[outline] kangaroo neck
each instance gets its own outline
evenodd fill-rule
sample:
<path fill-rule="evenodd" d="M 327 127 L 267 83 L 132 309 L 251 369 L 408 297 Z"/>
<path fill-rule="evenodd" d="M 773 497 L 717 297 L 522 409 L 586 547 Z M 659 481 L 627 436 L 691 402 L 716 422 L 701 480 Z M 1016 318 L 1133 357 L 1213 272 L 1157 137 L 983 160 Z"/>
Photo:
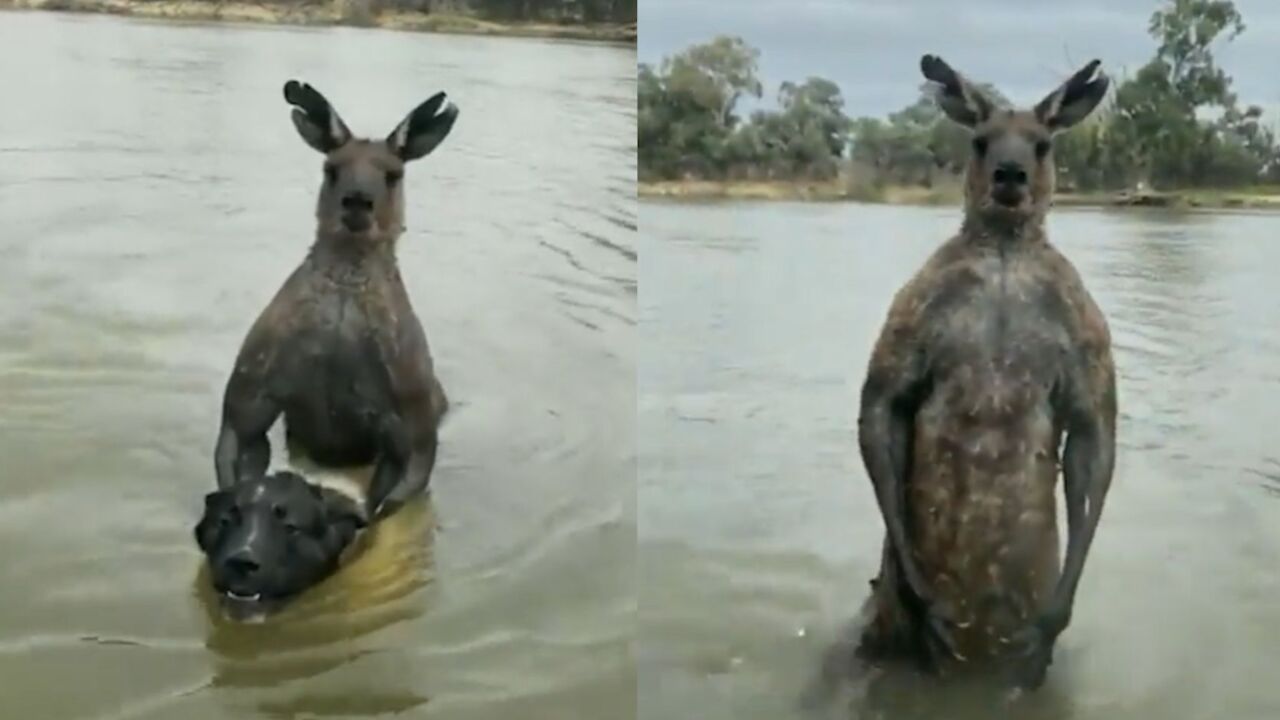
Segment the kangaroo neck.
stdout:
<path fill-rule="evenodd" d="M 394 276 L 398 274 L 394 239 L 374 239 L 343 234 L 333 234 L 319 233 L 308 254 L 309 261 L 323 275 L 336 282 L 345 284 L 362 282 L 374 277 Z"/>
<path fill-rule="evenodd" d="M 1000 219 L 984 218 L 968 215 L 962 224 L 961 233 L 971 244 L 994 247 L 1001 250 L 1013 249 L 1046 242 L 1042 216 L 1022 219 Z"/>

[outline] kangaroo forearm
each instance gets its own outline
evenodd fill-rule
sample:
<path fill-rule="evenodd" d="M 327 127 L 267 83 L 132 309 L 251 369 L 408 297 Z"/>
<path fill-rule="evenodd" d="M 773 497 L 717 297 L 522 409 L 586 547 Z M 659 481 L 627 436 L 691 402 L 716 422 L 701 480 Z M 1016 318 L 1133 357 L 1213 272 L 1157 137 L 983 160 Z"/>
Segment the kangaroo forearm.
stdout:
<path fill-rule="evenodd" d="M 927 595 L 928 591 L 916 562 L 906 530 L 905 515 L 905 491 L 906 451 L 909 428 L 907 419 L 896 416 L 888 406 L 871 406 L 866 409 L 859 423 L 859 441 L 865 466 L 874 488 L 876 497 L 891 545 L 902 567 L 905 581 L 918 594 Z"/>
<path fill-rule="evenodd" d="M 217 485 L 220 489 L 224 489 L 244 480 L 264 475 L 268 467 L 270 458 L 270 442 L 265 436 L 243 437 L 232 428 L 226 426 L 219 436 L 215 450 L 215 469 Z"/>
<path fill-rule="evenodd" d="M 217 487 L 225 490 L 236 483 L 236 466 L 238 462 L 239 450 L 239 444 L 235 432 L 229 427 L 224 425 L 219 434 L 215 448 L 215 468 Z"/>
<path fill-rule="evenodd" d="M 1062 572 L 1049 606 L 1049 613 L 1064 626 L 1069 621 L 1075 597 L 1100 519 L 1109 485 L 1112 465 L 1110 445 L 1094 426 L 1069 435 L 1064 454 L 1063 470 L 1068 522 L 1068 544 Z"/>

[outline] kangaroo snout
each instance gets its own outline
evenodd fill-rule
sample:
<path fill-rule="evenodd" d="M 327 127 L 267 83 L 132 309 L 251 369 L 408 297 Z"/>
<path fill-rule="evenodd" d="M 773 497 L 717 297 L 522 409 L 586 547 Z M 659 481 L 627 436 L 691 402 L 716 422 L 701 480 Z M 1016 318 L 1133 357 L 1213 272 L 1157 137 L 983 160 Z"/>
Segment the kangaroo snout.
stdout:
<path fill-rule="evenodd" d="M 1028 181 L 1028 175 L 1025 169 L 1017 162 L 1008 161 L 1000 163 L 995 169 L 993 175 L 993 181 L 996 185 L 1015 186 L 1025 186 Z"/>
<path fill-rule="evenodd" d="M 358 191 L 348 193 L 342 197 L 341 204 L 344 210 L 349 212 L 356 211 L 372 211 L 373 207 L 373 201 L 372 197 L 365 193 Z"/>
<path fill-rule="evenodd" d="M 342 208 L 341 221 L 344 227 L 349 231 L 359 233 L 369 230 L 373 223 L 374 200 L 371 196 L 363 192 L 355 191 L 343 195 L 340 202 Z"/>

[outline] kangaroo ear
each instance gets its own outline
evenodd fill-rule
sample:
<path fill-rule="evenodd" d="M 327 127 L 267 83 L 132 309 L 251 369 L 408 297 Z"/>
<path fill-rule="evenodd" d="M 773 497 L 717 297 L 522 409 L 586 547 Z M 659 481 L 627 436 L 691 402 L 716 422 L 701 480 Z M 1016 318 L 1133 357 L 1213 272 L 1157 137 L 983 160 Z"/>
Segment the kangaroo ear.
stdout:
<path fill-rule="evenodd" d="M 344 145 L 352 139 L 351 133 L 336 111 L 322 94 L 309 85 L 295 80 L 289 80 L 284 86 L 283 90 L 286 101 L 295 108 L 290 116 L 299 134 L 308 145 L 320 152 L 327 153 Z"/>
<path fill-rule="evenodd" d="M 459 113 L 457 106 L 447 101 L 445 92 L 439 92 L 415 108 L 386 138 L 387 146 L 404 161 L 416 160 L 429 154 L 449 135 Z"/>
<path fill-rule="evenodd" d="M 1099 70 L 1100 60 L 1094 59 L 1047 96 L 1035 106 L 1034 111 L 1036 115 L 1050 130 L 1055 132 L 1067 129 L 1085 119 L 1097 106 L 1106 94 L 1110 80 Z"/>
<path fill-rule="evenodd" d="M 973 127 L 989 118 L 995 106 L 993 102 L 938 56 L 924 55 L 921 59 L 920 67 L 925 78 L 937 84 L 936 98 L 939 106 L 947 116 L 956 122 L 967 127 Z"/>

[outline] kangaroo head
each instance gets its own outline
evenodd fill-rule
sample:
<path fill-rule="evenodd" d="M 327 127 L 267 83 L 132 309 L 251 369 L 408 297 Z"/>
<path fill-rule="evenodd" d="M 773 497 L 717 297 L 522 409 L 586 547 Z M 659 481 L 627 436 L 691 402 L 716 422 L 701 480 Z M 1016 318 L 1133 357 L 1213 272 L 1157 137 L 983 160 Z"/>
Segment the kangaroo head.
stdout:
<path fill-rule="evenodd" d="M 319 235 L 340 236 L 356 241 L 394 240 L 401 233 L 404 223 L 403 175 L 406 163 L 429 155 L 450 133 L 458 114 L 457 106 L 446 102 L 445 92 L 437 93 L 415 108 L 382 140 L 355 138 L 327 99 L 310 85 L 292 79 L 284 85 L 284 98 L 293 107 L 292 120 L 303 141 L 325 156 L 323 183 L 319 193 L 316 212 Z"/>
<path fill-rule="evenodd" d="M 1099 70 L 1100 60 L 1091 61 L 1030 109 L 1013 109 L 1000 107 L 939 57 L 926 54 L 920 61 L 924 77 L 936 84 L 938 105 L 950 119 L 972 130 L 972 147 L 965 180 L 966 214 L 981 221 L 1015 223 L 1042 219 L 1049 206 L 1054 191 L 1055 175 L 1052 153 L 1054 137 L 1083 120 L 1094 110 L 1106 93 L 1109 81 Z"/>

